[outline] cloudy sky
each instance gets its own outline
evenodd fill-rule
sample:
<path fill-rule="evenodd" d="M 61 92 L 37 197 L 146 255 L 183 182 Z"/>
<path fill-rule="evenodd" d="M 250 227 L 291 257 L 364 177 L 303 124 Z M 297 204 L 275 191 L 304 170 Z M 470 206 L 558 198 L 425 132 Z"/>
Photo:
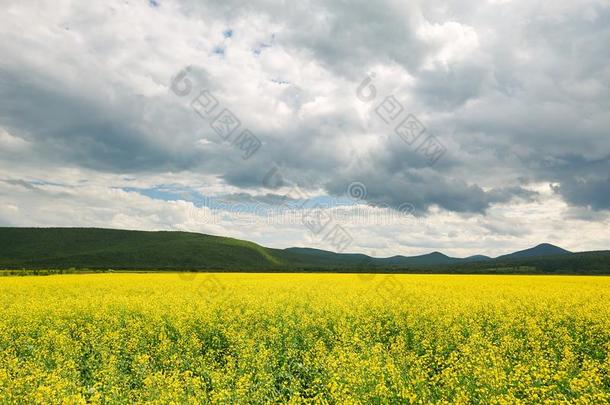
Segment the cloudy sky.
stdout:
<path fill-rule="evenodd" d="M 377 256 L 417 254 L 437 250 L 459 257 L 479 253 L 497 255 L 547 241 L 574 250 L 610 249 L 610 0 L 535 1 L 518 0 L 400 1 L 192 1 L 146 0 L 68 1 L 3 0 L 0 16 L 0 226 L 88 226 L 151 230 L 187 230 L 251 240 L 270 247 L 304 246 L 367 253 Z M 339 248 L 324 230 L 311 232 L 310 215 L 347 235 L 349 242 Z"/>

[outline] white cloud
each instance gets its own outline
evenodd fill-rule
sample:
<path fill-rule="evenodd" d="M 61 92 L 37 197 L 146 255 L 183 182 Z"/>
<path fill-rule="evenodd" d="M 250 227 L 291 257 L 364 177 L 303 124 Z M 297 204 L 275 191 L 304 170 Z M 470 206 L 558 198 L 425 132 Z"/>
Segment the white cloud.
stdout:
<path fill-rule="evenodd" d="M 438 63 L 445 67 L 452 63 L 458 63 L 463 61 L 469 59 L 479 46 L 478 36 L 474 28 L 454 21 L 448 21 L 441 24 L 425 21 L 417 31 L 417 36 L 425 42 L 426 46 L 434 50 L 427 59 L 424 66 L 427 68 L 433 68 Z"/>
<path fill-rule="evenodd" d="M 355 248 L 382 254 L 410 254 L 439 249 L 457 255 L 480 253 L 499 254 L 545 240 L 573 249 L 607 247 L 607 185 L 610 151 L 608 108 L 610 104 L 608 40 L 609 2 L 603 1 L 530 3 L 513 1 L 351 2 L 315 1 L 282 7 L 272 2 L 224 2 L 161 1 L 158 8 L 146 2 L 82 2 L 63 0 L 51 3 L 7 0 L 0 23 L 0 222 L 13 225 L 81 225 L 145 229 L 185 229 L 240 237 L 273 246 L 304 245 L 329 248 L 294 224 L 246 223 L 230 214 L 214 223 L 201 223 L 196 219 L 207 213 L 189 202 L 156 200 L 126 189 L 151 189 L 167 185 L 209 196 L 244 193 L 260 197 L 289 191 L 262 188 L 262 178 L 274 164 L 280 165 L 286 178 L 301 184 L 312 194 L 338 196 L 355 180 L 367 185 L 371 205 L 414 203 L 422 219 L 413 224 L 345 225 L 355 237 Z M 188 107 L 190 100 L 205 86 L 261 140 L 264 146 L 247 162 Z M 387 95 L 393 95 L 447 147 L 447 153 L 434 167 L 428 167 L 417 152 L 399 139 L 374 111 Z M 170 81 L 184 66 L 191 66 L 194 91 L 182 99 L 169 90 Z M 367 104 L 356 97 L 356 87 L 373 72 L 377 99 Z M 575 237 L 572 229 L 587 230 Z"/>

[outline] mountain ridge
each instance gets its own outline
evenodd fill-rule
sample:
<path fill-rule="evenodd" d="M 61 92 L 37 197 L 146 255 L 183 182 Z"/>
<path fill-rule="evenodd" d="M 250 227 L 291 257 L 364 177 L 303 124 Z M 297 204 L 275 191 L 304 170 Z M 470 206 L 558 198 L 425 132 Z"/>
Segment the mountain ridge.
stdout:
<path fill-rule="evenodd" d="M 538 267 L 547 262 L 553 262 L 561 268 L 568 267 L 574 271 L 580 271 L 576 264 L 589 260 L 595 262 L 596 269 L 604 271 L 605 251 L 595 252 L 573 253 L 554 245 L 543 243 L 531 248 L 492 258 L 480 254 L 462 258 L 451 257 L 437 251 L 415 256 L 398 255 L 382 258 L 373 257 L 360 253 L 338 253 L 314 248 L 296 247 L 281 249 L 264 247 L 255 243 L 232 238 L 190 232 L 172 231 L 139 231 L 96 228 L 22 228 L 0 227 L 0 268 L 10 269 L 27 268 L 87 268 L 204 270 L 209 269 L 235 269 L 239 270 L 256 269 L 282 270 L 295 269 L 328 269 L 365 268 L 380 271 L 400 270 L 423 271 L 432 267 L 447 271 L 477 269 L 504 269 L 514 265 L 528 267 L 535 261 Z M 567 262 L 573 263 L 566 267 Z"/>
<path fill-rule="evenodd" d="M 555 245 L 548 243 L 542 243 L 536 246 L 522 250 L 507 254 L 496 257 L 498 259 L 509 258 L 532 257 L 546 256 L 550 255 L 561 254 L 566 254 L 573 253 L 569 251 Z"/>

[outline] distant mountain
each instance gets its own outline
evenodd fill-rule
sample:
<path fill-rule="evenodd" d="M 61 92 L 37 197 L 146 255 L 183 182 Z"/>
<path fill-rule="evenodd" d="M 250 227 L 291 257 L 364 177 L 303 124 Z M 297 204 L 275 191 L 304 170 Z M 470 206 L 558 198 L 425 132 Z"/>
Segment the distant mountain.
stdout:
<path fill-rule="evenodd" d="M 483 261 L 492 259 L 488 256 L 482 255 L 472 255 L 474 256 L 470 256 L 464 259 L 466 261 L 472 261 L 470 262 L 477 261 Z"/>
<path fill-rule="evenodd" d="M 416 256 L 412 256 L 408 257 L 404 256 L 395 256 L 388 258 L 384 258 L 374 259 L 373 262 L 375 265 L 398 266 L 419 266 L 449 264 L 458 262 L 462 259 L 453 258 L 439 252 L 432 252 L 432 253 Z"/>
<path fill-rule="evenodd" d="M 562 254 L 567 254 L 572 253 L 557 246 L 547 243 L 543 243 L 531 248 L 500 256 L 496 258 L 499 259 L 527 258 L 535 257 L 539 257 L 555 255 Z"/>
<path fill-rule="evenodd" d="M 315 271 L 338 272 L 378 272 L 393 273 L 408 272 L 433 273 L 547 273 L 610 274 L 610 251 L 572 253 L 553 245 L 547 244 L 501 256 L 494 259 L 481 255 L 459 258 L 451 257 L 439 252 L 413 256 L 395 256 L 384 258 L 376 258 L 356 253 L 344 254 L 309 248 L 295 248 L 279 249 L 267 248 L 251 242 L 230 238 L 187 232 L 153 232 L 88 228 L 0 228 L 0 269 L 64 269 L 68 268 L 111 269 L 199 270 L 240 271 Z"/>
<path fill-rule="evenodd" d="M 376 258 L 361 254 L 341 254 L 317 249 L 307 248 L 288 248 L 278 255 L 283 259 L 295 263 L 306 263 L 310 264 L 314 263 L 338 266 L 347 265 L 374 266 L 400 266 L 404 267 L 413 266 L 421 266 L 444 265 L 472 260 L 481 260 L 479 259 L 466 259 L 450 257 L 440 252 L 434 252 L 426 254 L 414 256 L 406 256 L 398 255 L 386 258 Z"/>
<path fill-rule="evenodd" d="M 277 249 L 268 249 L 271 251 L 284 262 L 299 266 L 309 266 L 313 265 L 322 266 L 340 266 L 344 265 L 353 266 L 363 266 L 368 265 L 375 259 L 363 254 L 345 254 L 332 252 L 319 249 L 296 247 L 281 250 Z"/>

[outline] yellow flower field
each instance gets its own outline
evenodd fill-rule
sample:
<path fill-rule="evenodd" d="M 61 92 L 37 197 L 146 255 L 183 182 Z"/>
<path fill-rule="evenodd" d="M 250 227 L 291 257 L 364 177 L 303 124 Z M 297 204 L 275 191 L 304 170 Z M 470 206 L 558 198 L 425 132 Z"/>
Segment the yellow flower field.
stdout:
<path fill-rule="evenodd" d="M 396 275 L 248 274 L 116 274 L 103 274 L 0 278 L 0 403 L 123 403 L 127 402 L 184 403 L 259 403 L 263 402 L 384 403 L 503 403 L 557 401 L 597 403 L 610 401 L 610 277 Z"/>

